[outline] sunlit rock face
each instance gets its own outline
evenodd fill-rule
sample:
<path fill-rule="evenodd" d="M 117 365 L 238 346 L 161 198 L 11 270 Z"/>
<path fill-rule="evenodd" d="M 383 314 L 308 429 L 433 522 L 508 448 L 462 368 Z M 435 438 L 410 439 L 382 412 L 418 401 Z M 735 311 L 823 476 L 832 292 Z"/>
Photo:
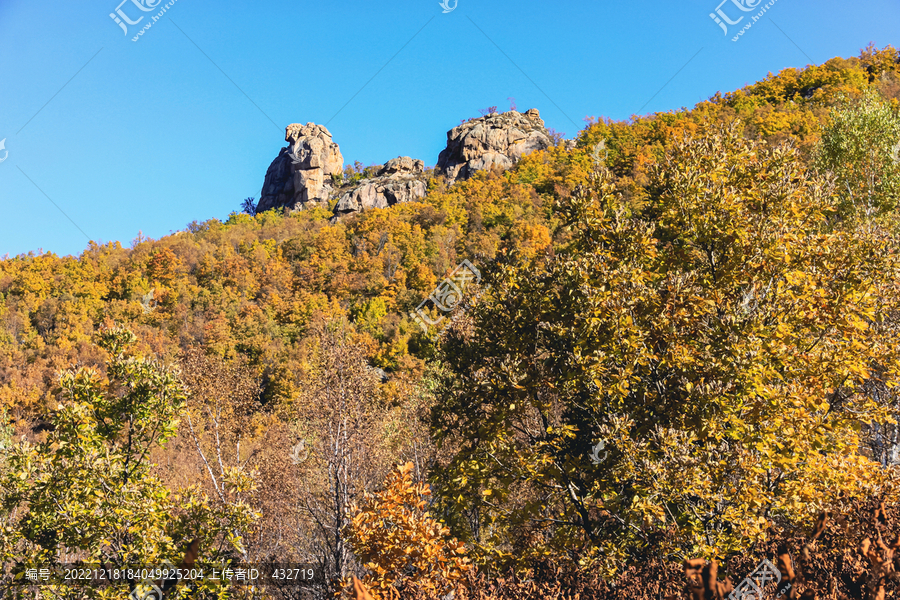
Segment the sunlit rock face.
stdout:
<path fill-rule="evenodd" d="M 285 207 L 291 210 L 327 203 L 334 191 L 331 181 L 331 175 L 341 173 L 343 168 L 343 159 L 339 147 L 332 139 L 331 133 L 324 126 L 311 123 L 305 125 L 291 124 L 286 129 L 285 141 L 289 144 L 280 151 L 278 157 L 272 162 L 267 171 L 257 207 L 258 212 Z"/>
<path fill-rule="evenodd" d="M 454 128 L 447 133 L 447 147 L 440 153 L 436 169 L 447 178 L 450 183 L 468 178 L 481 170 L 489 170 L 495 166 L 504 169 L 510 168 L 528 153 L 553 146 L 551 135 L 545 127 L 537 109 L 532 108 L 524 113 L 513 111 L 502 113 L 491 113 L 479 118 L 470 120 Z"/>

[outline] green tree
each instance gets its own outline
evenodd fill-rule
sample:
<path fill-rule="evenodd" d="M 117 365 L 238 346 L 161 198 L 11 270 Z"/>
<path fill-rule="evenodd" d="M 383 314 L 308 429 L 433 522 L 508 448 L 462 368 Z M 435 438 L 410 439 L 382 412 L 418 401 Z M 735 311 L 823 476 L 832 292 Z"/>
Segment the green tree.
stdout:
<path fill-rule="evenodd" d="M 209 508 L 205 498 L 194 489 L 171 493 L 151 471 L 150 450 L 174 436 L 186 393 L 175 371 L 157 361 L 127 354 L 136 337 L 129 331 L 113 328 L 100 333 L 100 346 L 109 353 L 105 377 L 93 369 L 83 368 L 67 371 L 59 377 L 58 406 L 51 419 L 51 429 L 46 440 L 34 446 L 24 442 L 11 448 L 0 487 L 5 515 L 3 562 L 21 566 L 59 564 L 61 552 L 91 563 L 112 566 L 162 566 L 164 559 L 178 564 L 186 541 L 198 537 L 209 561 L 226 557 L 211 555 L 216 542 L 224 539 L 239 548 L 239 531 L 248 529 L 254 517 L 247 506 L 233 506 L 219 512 Z M 122 592 L 122 586 L 133 591 L 141 582 L 132 581 L 111 591 L 92 588 L 77 591 L 93 598 Z"/>
<path fill-rule="evenodd" d="M 833 173 L 839 184 L 842 199 L 841 210 L 846 211 L 861 211 L 867 214 L 882 213 L 896 208 L 900 197 L 900 118 L 875 90 L 869 88 L 855 102 L 845 97 L 832 111 L 815 155 L 815 164 L 819 170 Z"/>

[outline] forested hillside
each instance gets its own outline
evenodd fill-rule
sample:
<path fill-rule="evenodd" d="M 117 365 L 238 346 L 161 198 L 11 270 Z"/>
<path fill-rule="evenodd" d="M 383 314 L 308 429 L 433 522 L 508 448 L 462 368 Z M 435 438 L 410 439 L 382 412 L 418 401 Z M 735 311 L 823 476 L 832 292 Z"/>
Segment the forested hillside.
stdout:
<path fill-rule="evenodd" d="M 322 597 L 359 575 L 375 595 L 503 597 L 498 574 L 534 580 L 510 597 L 559 597 L 566 588 L 587 597 L 654 597 L 684 588 L 684 559 L 716 559 L 737 584 L 761 559 L 790 554 L 797 563 L 793 589 L 875 599 L 879 585 L 896 596 L 899 584 L 853 548 L 865 537 L 900 541 L 897 520 L 900 338 L 900 53 L 891 46 L 801 69 L 789 69 L 681 111 L 634 117 L 625 123 L 591 117 L 576 141 L 526 155 L 513 169 L 488 171 L 452 185 L 432 172 L 424 199 L 333 218 L 330 208 L 233 214 L 226 220 L 195 221 L 171 236 L 89 246 L 79 257 L 34 253 L 0 260 L 0 480 L 3 563 L 62 563 L 58 552 L 125 565 L 179 560 L 186 542 L 200 538 L 200 562 L 280 560 L 315 564 L 327 582 L 313 591 Z M 466 259 L 484 277 L 440 336 L 425 331 L 410 314 Z M 882 510 L 872 523 L 859 517 L 862 507 Z M 809 530 L 819 517 L 821 538 L 810 543 Z"/>

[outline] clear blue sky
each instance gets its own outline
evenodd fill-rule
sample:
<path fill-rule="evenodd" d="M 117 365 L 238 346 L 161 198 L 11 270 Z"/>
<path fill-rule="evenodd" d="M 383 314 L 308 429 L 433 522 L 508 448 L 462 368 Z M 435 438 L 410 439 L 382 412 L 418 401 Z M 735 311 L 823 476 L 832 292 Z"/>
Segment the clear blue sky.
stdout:
<path fill-rule="evenodd" d="M 736 44 L 709 18 L 719 0 L 608 2 L 459 0 L 454 11 L 444 14 L 437 0 L 314 2 L 306 0 L 235 1 L 179 0 L 135 43 L 130 39 L 169 0 L 127 0 L 120 8 L 130 20 L 148 15 L 126 35 L 110 17 L 120 0 L 0 0 L 0 140 L 6 138 L 0 169 L 0 257 L 38 250 L 77 255 L 90 240 L 130 242 L 140 231 L 156 239 L 193 221 L 224 217 L 247 196 L 258 197 L 267 167 L 283 144 L 284 126 L 294 122 L 327 123 L 347 162 L 379 163 L 407 154 L 433 165 L 451 127 L 490 104 L 507 110 L 512 96 L 520 110 L 537 106 L 549 126 L 574 137 L 588 114 L 626 120 L 631 114 L 687 108 L 719 91 L 731 91 L 781 69 L 855 55 L 868 43 L 900 45 L 900 4 L 895 0 L 779 0 Z M 729 0 L 721 8 L 734 21 L 741 13 Z M 145 13 L 134 6 L 142 2 L 158 8 Z"/>

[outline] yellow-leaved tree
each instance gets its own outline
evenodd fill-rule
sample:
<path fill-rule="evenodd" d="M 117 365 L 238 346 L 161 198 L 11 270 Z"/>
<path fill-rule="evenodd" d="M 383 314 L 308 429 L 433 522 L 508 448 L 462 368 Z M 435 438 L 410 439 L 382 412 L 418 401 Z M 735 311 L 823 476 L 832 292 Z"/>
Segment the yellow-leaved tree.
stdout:
<path fill-rule="evenodd" d="M 860 432 L 868 425 L 893 419 L 892 408 L 868 392 L 873 386 L 894 391 L 898 378 L 897 328 L 885 326 L 887 315 L 896 314 L 899 249 L 895 238 L 875 220 L 858 222 L 831 218 L 840 203 L 832 181 L 808 171 L 795 148 L 746 140 L 737 125 L 710 128 L 672 140 L 664 157 L 652 165 L 645 195 L 622 195 L 601 166 L 586 184 L 557 203 L 565 222 L 556 253 L 500 264 L 487 278 L 492 291 L 448 336 L 442 349 L 449 375 L 433 415 L 435 434 L 448 457 L 434 475 L 453 532 L 472 542 L 479 555 L 513 562 L 549 558 L 613 572 L 634 556 L 715 558 L 740 551 L 779 528 L 807 522 L 817 511 L 878 490 L 882 469 L 860 451 Z"/>

